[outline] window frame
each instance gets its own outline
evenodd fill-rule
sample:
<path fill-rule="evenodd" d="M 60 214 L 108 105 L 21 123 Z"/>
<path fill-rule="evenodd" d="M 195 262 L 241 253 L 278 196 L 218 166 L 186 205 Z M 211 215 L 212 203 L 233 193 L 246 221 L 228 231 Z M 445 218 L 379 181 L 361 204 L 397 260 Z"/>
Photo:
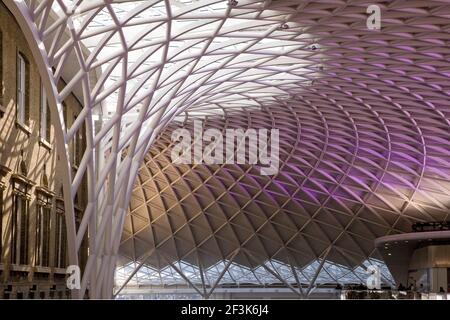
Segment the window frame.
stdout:
<path fill-rule="evenodd" d="M 29 265 L 28 257 L 29 241 L 29 205 L 30 201 L 26 195 L 16 192 L 13 195 L 13 205 L 11 233 L 11 255 L 10 260 L 12 264 L 19 265 Z"/>
<path fill-rule="evenodd" d="M 35 254 L 36 260 L 36 265 L 44 267 L 50 267 L 50 243 L 51 221 L 51 199 L 44 194 L 38 194 L 38 200 L 36 204 L 37 213 L 36 216 L 36 240 L 35 244 L 36 248 Z"/>
<path fill-rule="evenodd" d="M 16 81 L 16 123 L 23 129 L 28 133 L 32 133 L 29 127 L 28 128 L 30 117 L 30 108 L 29 104 L 30 88 L 30 67 L 29 62 L 25 55 L 19 51 L 17 52 Z"/>
<path fill-rule="evenodd" d="M 59 268 L 66 268 L 67 260 L 67 239 L 66 228 L 64 207 L 64 203 L 62 199 L 57 199 L 56 204 L 55 227 L 55 235 L 54 258 L 54 267 Z"/>
<path fill-rule="evenodd" d="M 51 123 L 50 110 L 49 106 L 46 92 L 45 88 L 41 82 L 40 108 L 40 114 L 39 125 L 40 123 L 39 130 L 40 142 L 43 142 L 46 147 L 51 147 L 50 143 L 51 133 L 50 128 L 51 130 Z"/>
<path fill-rule="evenodd" d="M 84 153 L 84 146 L 83 137 L 82 133 L 84 133 L 84 123 L 81 123 L 80 127 L 77 132 L 74 136 L 72 143 L 72 161 L 74 168 L 78 168 L 81 163 Z M 73 115 L 74 119 L 74 124 L 76 120 L 77 122 L 77 115 Z"/>
<path fill-rule="evenodd" d="M 3 50 L 3 34 L 1 30 L 0 31 L 0 117 L 1 119 L 6 111 L 5 107 L 3 105 L 4 94 L 3 75 L 3 65 L 4 61 Z"/>
<path fill-rule="evenodd" d="M 12 186 L 12 204 L 11 223 L 10 260 L 11 264 L 18 265 L 30 265 L 30 259 L 29 250 L 30 248 L 30 232 L 29 228 L 30 216 L 30 207 L 31 197 L 30 192 L 34 184 L 31 180 L 27 179 L 24 171 L 18 174 L 14 174 L 11 176 Z"/>

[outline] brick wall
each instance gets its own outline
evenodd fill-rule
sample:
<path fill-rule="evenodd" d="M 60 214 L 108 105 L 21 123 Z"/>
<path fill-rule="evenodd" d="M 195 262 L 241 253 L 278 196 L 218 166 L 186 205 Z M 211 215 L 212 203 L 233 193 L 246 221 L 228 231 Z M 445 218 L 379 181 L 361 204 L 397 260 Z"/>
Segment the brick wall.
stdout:
<path fill-rule="evenodd" d="M 1 43 L 0 110 L 0 178 L 2 214 L 1 219 L 0 292 L 0 297 L 28 297 L 28 295 L 38 298 L 42 296 L 39 292 L 40 288 L 45 292 L 44 297 L 50 297 L 50 292 L 63 291 L 65 297 L 64 276 L 64 268 L 55 268 L 54 263 L 56 230 L 56 205 L 57 199 L 62 197 L 62 167 L 57 154 L 54 128 L 51 125 L 49 142 L 44 142 L 40 134 L 41 94 L 41 81 L 37 66 L 24 36 L 12 15 L 0 0 L 0 39 Z M 12 230 L 12 213 L 14 209 L 13 198 L 13 182 L 16 176 L 25 176 L 28 182 L 29 207 L 28 216 L 28 265 L 16 265 L 10 261 Z M 49 191 L 51 202 L 50 227 L 50 267 L 43 267 L 36 264 L 37 192 L 40 187 Z M 29 116 L 28 129 L 17 123 L 16 111 L 17 81 L 17 56 L 19 52 L 29 61 Z M 81 104 L 74 94 L 70 94 L 64 102 L 67 109 L 67 118 L 70 125 L 81 110 Z M 86 202 L 86 190 L 84 182 L 78 194 L 78 206 L 83 212 Z M 28 170 L 26 176 L 20 169 L 22 160 Z M 49 184 L 45 186 L 43 181 L 44 171 Z M 85 249 L 80 260 L 86 260 L 86 250 Z M 85 147 L 84 137 L 80 137 L 81 146 Z M 60 87 L 64 87 L 64 82 L 60 82 Z M 55 298 L 60 295 L 55 293 Z"/>

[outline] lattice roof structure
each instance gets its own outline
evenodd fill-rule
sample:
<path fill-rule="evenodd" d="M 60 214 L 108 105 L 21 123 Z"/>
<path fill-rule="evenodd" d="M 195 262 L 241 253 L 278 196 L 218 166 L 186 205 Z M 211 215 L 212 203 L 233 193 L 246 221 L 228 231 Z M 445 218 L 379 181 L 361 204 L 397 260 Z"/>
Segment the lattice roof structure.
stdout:
<path fill-rule="evenodd" d="M 201 297 L 206 298 L 210 297 L 219 286 L 224 289 L 237 287 L 251 289 L 281 286 L 289 289 L 300 298 L 307 298 L 319 286 L 342 284 L 358 284 L 366 282 L 367 276 L 366 266 L 378 266 L 381 271 L 382 280 L 385 285 L 392 285 L 394 281 L 387 268 L 382 262 L 375 260 L 367 260 L 362 265 L 352 269 L 345 266 L 316 260 L 303 268 L 294 267 L 290 264 L 284 264 L 277 261 L 268 261 L 253 269 L 226 260 L 202 270 L 197 266 L 181 261 L 176 262 L 163 268 L 157 268 L 146 265 L 139 267 L 139 263 L 131 262 L 117 269 L 116 280 L 118 286 L 122 286 L 126 283 L 131 288 L 135 287 L 142 288 L 174 288 L 189 287 Z M 309 285 L 314 282 L 314 286 Z M 129 278 L 132 273 L 133 277 Z"/>
<path fill-rule="evenodd" d="M 247 248 L 246 254 L 236 253 L 240 265 L 253 268 L 271 259 L 301 268 L 317 260 L 353 268 L 369 259 L 377 259 L 372 240 L 377 236 L 407 231 L 413 221 L 448 220 L 450 180 L 450 7 L 448 1 L 376 1 L 200 0 L 106 1 L 34 0 L 20 1 L 4 0 L 24 31 L 43 79 L 57 131 L 61 162 L 67 162 L 64 188 L 70 264 L 78 264 L 77 253 L 84 235 L 90 234 L 90 254 L 84 273 L 80 295 L 88 289 L 91 297 L 110 297 L 113 291 L 115 266 L 120 255 L 151 268 L 163 268 L 177 259 L 205 268 L 228 259 L 237 246 Z M 255 174 L 255 168 L 243 166 L 214 167 L 200 166 L 174 167 L 167 161 L 168 135 L 176 120 L 182 120 L 187 127 L 194 117 L 200 117 L 212 126 L 280 127 L 282 170 L 274 177 L 262 177 Z M 70 91 L 75 91 L 83 102 L 83 112 L 68 129 L 64 123 L 62 102 Z M 89 201 L 79 230 L 75 226 L 73 200 L 84 176 L 88 180 Z M 84 126 L 88 146 L 78 168 L 69 161 L 69 144 Z M 368 30 L 366 7 L 374 4 L 381 8 L 381 30 Z M 151 257 L 153 247 L 161 249 L 164 238 L 172 245 L 165 247 L 166 262 Z M 59 90 L 56 84 L 68 67 L 73 75 L 65 88 Z M 287 262 L 288 253 L 276 255 L 280 248 L 291 253 L 296 263 Z M 221 247 L 219 252 L 201 246 Z M 199 215 L 190 221 L 188 214 Z"/>

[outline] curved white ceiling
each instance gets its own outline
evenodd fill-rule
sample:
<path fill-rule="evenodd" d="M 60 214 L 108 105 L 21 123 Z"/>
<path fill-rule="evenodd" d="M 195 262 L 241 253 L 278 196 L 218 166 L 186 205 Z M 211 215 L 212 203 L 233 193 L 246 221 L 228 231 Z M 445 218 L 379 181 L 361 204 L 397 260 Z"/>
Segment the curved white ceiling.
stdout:
<path fill-rule="evenodd" d="M 122 241 L 121 252 L 130 261 L 145 261 L 146 270 L 172 269 L 171 261 L 179 261 L 179 272 L 186 263 L 189 269 L 199 265 L 207 270 L 233 256 L 233 265 L 255 271 L 271 261 L 293 266 L 301 271 L 322 260 L 350 270 L 380 257 L 374 246 L 374 239 L 385 235 L 410 231 L 412 222 L 449 220 L 450 205 L 450 59 L 449 6 L 439 2 L 410 1 L 407 8 L 402 1 L 378 2 L 383 11 L 382 31 L 368 31 L 365 26 L 365 2 L 352 5 L 345 2 L 314 3 L 303 0 L 300 11 L 287 21 L 296 23 L 297 28 L 282 30 L 287 38 L 296 33 L 295 42 L 302 43 L 305 34 L 313 41 L 292 51 L 290 56 L 306 61 L 299 70 L 300 60 L 289 62 L 285 68 L 301 72 L 308 81 L 296 80 L 276 83 L 288 96 L 272 96 L 270 103 L 238 112 L 223 108 L 223 115 L 207 115 L 204 128 L 215 128 L 222 131 L 228 128 L 280 128 L 281 172 L 273 177 L 260 176 L 258 168 L 244 165 L 173 165 L 170 156 L 172 146 L 171 132 L 180 126 L 193 131 L 193 115 L 188 115 L 183 123 L 171 124 L 155 143 L 140 170 L 133 194 Z M 289 80 L 290 71 L 276 74 L 280 79 Z M 142 273 L 137 283 L 147 283 Z M 355 282 L 357 278 L 350 278 L 338 282 Z M 186 272 L 198 278 L 198 272 Z M 292 272 L 284 278 L 294 279 Z M 312 42 L 318 49 L 311 52 Z M 305 283 L 313 280 L 302 276 Z M 319 278 L 318 282 L 332 281 Z M 235 253 L 240 248 L 246 252 Z M 203 112 L 209 109 L 197 107 Z M 251 77 L 242 78 L 251 82 Z"/>
<path fill-rule="evenodd" d="M 102 75 L 90 94 L 97 113 L 102 113 L 105 124 L 118 119 L 114 116 L 121 115 L 123 136 L 129 138 L 135 128 L 132 124 L 143 120 L 145 128 L 158 111 L 163 111 L 161 122 L 167 122 L 188 108 L 192 114 L 208 114 L 221 113 L 223 108 L 258 108 L 262 105 L 273 102 L 276 97 L 288 98 L 292 89 L 307 85 L 318 73 L 311 65 L 318 62 L 307 59 L 314 55 L 320 61 L 320 53 L 313 50 L 315 40 L 292 19 L 298 12 L 292 7 L 285 7 L 272 10 L 270 1 L 255 0 L 240 1 L 235 7 L 224 0 L 206 1 L 159 1 L 114 1 L 110 2 L 96 1 L 53 1 L 51 8 L 62 17 L 72 12 L 67 21 L 68 26 L 72 26 L 80 43 L 90 49 L 91 54 L 80 61 L 79 77 L 87 69 L 96 71 Z M 284 29 L 290 19 L 289 29 Z"/>
<path fill-rule="evenodd" d="M 78 170 L 69 170 L 65 182 L 65 194 L 75 196 L 84 175 L 90 175 L 88 186 L 90 197 L 80 230 L 74 235 L 69 232 L 69 242 L 76 251 L 88 226 L 96 229 L 89 217 L 96 213 L 99 227 L 84 279 L 93 279 L 92 270 L 114 265 L 103 253 L 116 252 L 128 196 L 138 165 L 161 130 L 186 111 L 187 118 L 213 116 L 211 123 L 223 128 L 231 124 L 246 126 L 279 126 L 283 128 L 283 168 L 276 178 L 259 177 L 243 166 L 211 172 L 212 168 L 166 169 L 164 156 L 150 161 L 140 179 L 157 184 L 157 175 L 170 187 L 152 186 L 160 202 L 169 194 L 175 202 L 173 179 L 184 169 L 194 182 L 183 191 L 206 202 L 188 204 L 195 212 L 221 200 L 207 190 L 210 182 L 229 196 L 226 204 L 242 211 L 240 215 L 245 217 L 242 201 L 255 200 L 251 188 L 258 188 L 263 199 L 252 204 L 273 231 L 261 229 L 261 236 L 250 227 L 243 227 L 242 233 L 257 239 L 271 232 L 270 244 L 259 253 L 269 257 L 285 239 L 277 235 L 271 217 L 281 219 L 284 203 L 292 203 L 292 218 L 304 215 L 304 221 L 278 223 L 284 227 L 300 234 L 309 226 L 315 242 L 295 241 L 298 250 L 317 258 L 324 252 L 331 255 L 338 246 L 359 262 L 373 254 L 372 237 L 406 230 L 411 221 L 448 219 L 449 205 L 450 129 L 450 8 L 448 1 L 396 0 L 320 1 L 206 0 L 102 1 L 36 0 L 18 1 L 4 0 L 10 8 L 16 7 L 25 18 L 43 58 L 37 61 L 49 75 L 53 88 L 54 104 L 59 112 L 65 151 L 82 125 L 86 123 L 88 146 Z M 61 103 L 70 91 L 82 87 L 84 108 L 76 122 L 67 126 L 63 123 Z M 382 9 L 381 30 L 368 30 L 366 8 L 375 3 Z M 201 238 L 215 234 L 204 227 L 206 222 L 199 222 L 203 227 L 188 237 L 186 247 L 198 247 Z M 63 91 L 55 88 L 66 64 L 71 64 L 75 73 Z M 95 294 L 110 291 L 111 280 L 100 278 Z M 135 243 L 124 253 L 137 261 L 142 252 Z M 126 236 L 138 243 L 137 230 L 126 227 Z M 175 238 L 178 233 L 166 223 L 164 236 Z M 164 134 L 153 151 L 167 148 Z M 250 188 L 248 193 L 227 188 L 242 188 L 241 181 Z M 152 212 L 143 211 L 144 225 L 150 221 Z M 158 244 L 148 234 L 143 246 Z M 243 113 L 235 120 L 229 114 L 233 109 Z M 315 225 L 326 221 L 328 232 Z M 73 221 L 73 206 L 65 208 Z M 363 248 L 354 248 L 356 236 Z M 155 171 L 142 176 L 152 165 Z M 345 239 L 340 246 L 332 239 Z M 195 230 L 195 222 L 184 219 Z M 143 195 L 140 202 L 153 196 Z M 220 120 L 220 114 L 232 120 Z M 231 246 L 243 243 L 239 238 Z M 158 210 L 169 210 L 166 204 Z M 72 251 L 71 261 L 77 260 Z"/>

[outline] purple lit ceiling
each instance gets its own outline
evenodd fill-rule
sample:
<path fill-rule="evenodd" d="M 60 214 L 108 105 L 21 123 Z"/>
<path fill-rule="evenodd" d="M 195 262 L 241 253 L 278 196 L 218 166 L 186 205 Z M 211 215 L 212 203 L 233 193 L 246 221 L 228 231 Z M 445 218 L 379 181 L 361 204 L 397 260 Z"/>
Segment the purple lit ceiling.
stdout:
<path fill-rule="evenodd" d="M 297 11 L 291 21 L 298 28 L 285 31 L 291 41 L 304 41 L 303 35 L 316 44 L 316 50 L 297 53 L 304 62 L 305 80 L 299 84 L 294 80 L 280 87 L 290 95 L 275 98 L 254 108 L 221 109 L 220 102 L 215 105 L 223 114 L 206 116 L 204 126 L 218 128 L 280 128 L 280 173 L 274 176 L 260 176 L 259 168 L 246 165 L 174 165 L 170 158 L 171 145 L 170 134 L 180 124 L 172 123 L 160 136 L 153 146 L 141 168 L 133 194 L 121 244 L 121 254 L 129 260 L 140 261 L 145 256 L 147 265 L 162 269 L 168 263 L 157 254 L 148 255 L 149 249 L 155 248 L 170 260 L 178 260 L 207 268 L 232 256 L 235 264 L 255 268 L 264 262 L 274 260 L 302 268 L 319 259 L 353 269 L 368 259 L 382 259 L 374 247 L 374 239 L 381 236 L 410 231 L 413 222 L 448 220 L 450 211 L 450 4 L 446 1 L 369 1 L 382 7 L 382 30 L 370 31 L 365 28 L 367 1 L 271 1 L 272 9 L 291 7 Z M 190 128 L 196 115 L 206 115 L 208 110 L 193 107 L 186 114 L 185 127 Z M 291 69 L 298 71 L 297 60 L 283 64 L 283 77 L 289 77 Z M 233 256 L 238 248 L 246 249 Z M 255 84 L 265 81 L 257 78 Z"/>

